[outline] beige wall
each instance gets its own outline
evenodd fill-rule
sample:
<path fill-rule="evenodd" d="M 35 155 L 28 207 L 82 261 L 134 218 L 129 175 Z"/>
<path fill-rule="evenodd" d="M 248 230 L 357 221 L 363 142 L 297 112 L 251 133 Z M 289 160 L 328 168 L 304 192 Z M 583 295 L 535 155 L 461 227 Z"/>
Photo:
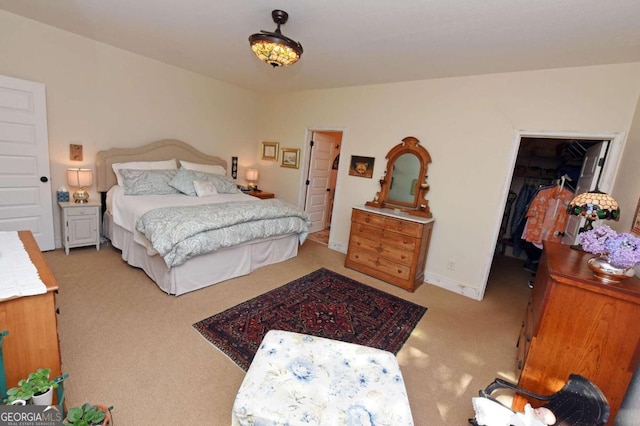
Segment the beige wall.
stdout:
<path fill-rule="evenodd" d="M 619 202 L 621 213 L 621 217 L 619 221 L 606 223 L 619 232 L 628 232 L 632 226 L 636 210 L 640 201 L 640 99 L 639 99 L 629 134 L 624 155 L 620 163 L 619 168 L 613 189 L 610 194 Z M 636 268 L 636 276 L 640 277 L 640 265 Z"/>
<path fill-rule="evenodd" d="M 493 251 L 512 167 L 516 131 L 578 132 L 582 133 L 629 132 L 640 91 L 640 63 L 628 64 L 478 76 L 294 93 L 277 97 L 262 120 L 265 132 L 284 147 L 304 148 L 306 128 L 344 128 L 344 134 L 331 234 L 331 246 L 344 252 L 347 248 L 351 206 L 370 200 L 379 189 L 378 181 L 384 170 L 386 152 L 406 136 L 416 136 L 429 151 L 433 160 L 429 170 L 429 204 L 436 220 L 426 270 L 427 281 L 475 298 L 482 298 Z M 274 182 L 262 182 L 289 199 L 296 199 L 301 178 L 299 171 L 287 170 L 275 176 Z M 348 175 L 347 164 L 351 155 L 374 156 L 376 160 L 373 179 L 365 179 Z M 446 269 L 450 258 L 456 262 L 456 270 Z M 624 166 L 637 180 L 638 173 Z M 628 151 L 638 152 L 638 147 L 629 147 Z M 277 117 L 287 117 L 286 125 Z"/>
<path fill-rule="evenodd" d="M 611 195 L 618 201 L 621 209 L 621 217 L 619 222 L 607 223 L 619 232 L 629 232 L 640 197 L 640 99 L 639 99 L 635 112 L 628 138 L 624 155 L 620 163 L 619 169 Z"/>
<path fill-rule="evenodd" d="M 255 124 L 259 115 L 260 95 L 171 66 L 81 37 L 0 10 L 0 74 L 43 83 L 46 87 L 49 144 L 52 188 L 54 192 L 61 185 L 66 185 L 64 173 L 67 167 L 94 167 L 96 151 L 115 147 L 135 147 L 158 139 L 171 138 L 181 139 L 209 154 L 221 156 L 229 162 L 232 155 L 239 156 L 240 171 L 256 162 L 259 138 Z M 83 162 L 69 161 L 69 143 L 81 143 L 84 149 Z M 54 211 L 56 245 L 60 246 L 59 212 L 55 204 Z M 90 192 L 91 198 L 98 199 L 94 186 Z"/>

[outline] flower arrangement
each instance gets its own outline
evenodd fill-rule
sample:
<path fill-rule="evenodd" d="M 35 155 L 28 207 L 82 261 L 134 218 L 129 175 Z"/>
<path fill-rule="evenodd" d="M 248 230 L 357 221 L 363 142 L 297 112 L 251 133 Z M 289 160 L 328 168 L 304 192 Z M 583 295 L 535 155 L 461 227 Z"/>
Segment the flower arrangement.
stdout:
<path fill-rule="evenodd" d="M 606 225 L 603 225 L 589 231 L 579 234 L 579 241 L 583 249 L 588 252 L 605 256 L 608 258 L 610 264 L 614 267 L 622 269 L 632 268 L 640 264 L 640 239 L 629 233 L 623 233 L 619 234 Z"/>

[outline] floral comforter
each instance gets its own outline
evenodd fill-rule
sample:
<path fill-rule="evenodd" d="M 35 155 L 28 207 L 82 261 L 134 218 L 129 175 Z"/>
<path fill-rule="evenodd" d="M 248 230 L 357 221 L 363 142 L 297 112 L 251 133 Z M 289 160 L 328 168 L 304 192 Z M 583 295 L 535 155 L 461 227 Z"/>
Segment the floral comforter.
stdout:
<path fill-rule="evenodd" d="M 305 241 L 311 223 L 308 214 L 281 200 L 270 199 L 257 201 L 228 202 L 216 204 L 156 208 L 144 214 L 136 223 L 136 229 L 150 241 L 153 247 L 164 259 L 168 267 L 178 266 L 192 257 L 226 247 L 232 246 L 259 239 L 294 233 L 298 234 L 300 243 Z"/>

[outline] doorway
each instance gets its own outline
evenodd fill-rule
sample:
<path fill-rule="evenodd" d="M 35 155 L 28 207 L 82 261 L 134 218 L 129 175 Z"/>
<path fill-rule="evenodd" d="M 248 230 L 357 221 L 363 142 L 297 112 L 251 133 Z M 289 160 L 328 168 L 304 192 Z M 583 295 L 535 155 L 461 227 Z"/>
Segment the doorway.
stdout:
<path fill-rule="evenodd" d="M 309 239 L 328 245 L 330 234 L 333 205 L 337 183 L 337 176 L 342 140 L 342 130 L 309 130 L 307 140 L 307 154 L 305 159 L 303 173 L 304 209 L 309 215 L 311 219 L 311 225 L 309 235 Z"/>
<path fill-rule="evenodd" d="M 505 194 L 502 215 L 496 221 L 496 241 L 495 250 L 488 261 L 486 273 L 493 272 L 505 262 L 495 262 L 499 257 L 509 257 L 512 263 L 517 260 L 525 269 L 525 264 L 532 252 L 535 258 L 536 251 L 529 252 L 522 250 L 514 252 L 514 241 L 522 236 L 522 230 L 515 227 L 514 219 L 518 220 L 516 208 L 522 188 L 526 185 L 538 186 L 564 184 L 573 192 L 593 189 L 597 186 L 604 192 L 610 191 L 617 166 L 621 157 L 623 145 L 623 134 L 615 133 L 589 134 L 532 132 L 518 132 L 514 141 L 512 153 L 512 172 L 505 181 Z M 563 243 L 572 245 L 577 230 L 582 224 L 583 218 L 574 217 L 562 232 L 575 228 L 574 235 L 570 238 L 565 236 Z M 566 205 L 559 209 L 560 214 L 566 214 Z M 529 262 L 526 266 L 535 271 L 535 264 Z M 525 281 L 523 285 L 529 284 Z"/>

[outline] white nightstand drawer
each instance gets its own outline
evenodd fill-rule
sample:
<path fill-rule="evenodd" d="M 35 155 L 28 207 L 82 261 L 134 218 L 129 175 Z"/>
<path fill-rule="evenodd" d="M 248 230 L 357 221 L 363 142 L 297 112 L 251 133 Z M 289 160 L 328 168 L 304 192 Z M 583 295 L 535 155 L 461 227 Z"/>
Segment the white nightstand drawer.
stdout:
<path fill-rule="evenodd" d="M 96 215 L 96 207 L 71 207 L 73 208 L 68 208 L 67 213 L 68 216 L 92 215 Z"/>

